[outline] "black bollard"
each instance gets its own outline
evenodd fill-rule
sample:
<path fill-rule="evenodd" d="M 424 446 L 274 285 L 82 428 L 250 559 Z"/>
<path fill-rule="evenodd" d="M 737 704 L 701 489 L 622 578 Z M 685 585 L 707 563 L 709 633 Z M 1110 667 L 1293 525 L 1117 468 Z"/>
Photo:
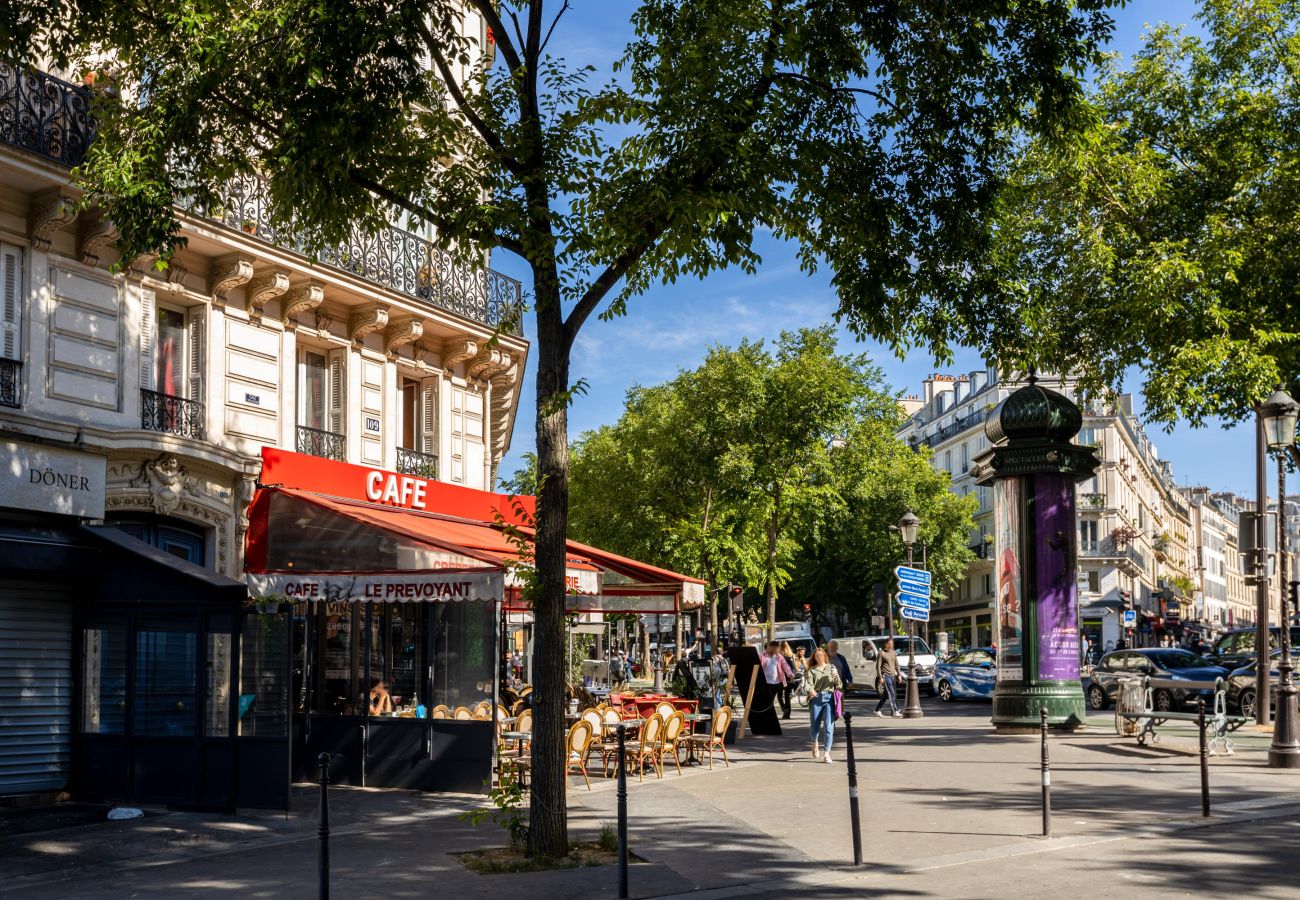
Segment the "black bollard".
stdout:
<path fill-rule="evenodd" d="M 329 753 L 321 753 L 318 758 L 319 770 L 319 817 L 318 832 L 320 844 L 319 853 L 319 900 L 329 900 L 329 823 L 328 800 L 329 766 L 331 758 Z"/>
<path fill-rule="evenodd" d="M 1210 817 L 1210 802 L 1208 772 L 1208 746 L 1206 733 L 1205 700 L 1201 698 L 1197 700 L 1200 764 L 1202 817 Z"/>
<path fill-rule="evenodd" d="M 629 898 L 629 890 L 627 823 L 627 783 L 626 760 L 626 725 L 621 722 L 617 725 L 618 758 L 617 803 L 617 826 L 619 881 L 619 898 Z"/>
<path fill-rule="evenodd" d="M 1051 837 L 1050 769 L 1048 741 L 1047 707 L 1040 707 L 1041 729 L 1041 770 L 1042 798 L 1042 836 Z"/>
<path fill-rule="evenodd" d="M 848 781 L 849 787 L 849 799 L 853 842 L 854 866 L 862 866 L 862 847 L 857 777 L 852 731 L 852 714 L 846 711 L 844 715 Z"/>

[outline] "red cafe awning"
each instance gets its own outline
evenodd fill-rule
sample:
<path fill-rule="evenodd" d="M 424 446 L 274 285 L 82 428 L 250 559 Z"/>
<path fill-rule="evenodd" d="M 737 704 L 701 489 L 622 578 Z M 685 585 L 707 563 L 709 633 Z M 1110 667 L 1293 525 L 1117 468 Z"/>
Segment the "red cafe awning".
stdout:
<path fill-rule="evenodd" d="M 522 610 L 517 570 L 530 554 L 533 497 L 515 498 L 400 474 L 265 448 L 262 479 L 250 510 L 245 564 L 254 596 L 327 590 L 335 600 L 347 593 L 354 599 L 447 599 L 447 591 L 463 591 L 463 578 L 453 586 L 412 584 L 414 573 L 504 573 L 506 608 Z M 703 581 L 573 542 L 569 542 L 566 566 L 570 611 L 668 613 L 703 603 Z M 472 589 L 480 599 L 493 592 L 486 584 Z"/>

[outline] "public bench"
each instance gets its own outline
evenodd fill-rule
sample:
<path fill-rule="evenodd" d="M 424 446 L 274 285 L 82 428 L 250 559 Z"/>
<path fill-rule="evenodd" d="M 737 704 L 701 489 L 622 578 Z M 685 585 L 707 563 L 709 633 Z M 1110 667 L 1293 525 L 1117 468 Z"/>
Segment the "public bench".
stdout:
<path fill-rule="evenodd" d="M 1213 691 L 1213 705 L 1205 711 L 1206 730 L 1210 736 L 1209 751 L 1213 756 L 1217 743 L 1225 755 L 1233 755 L 1234 743 L 1227 735 L 1250 721 L 1245 717 L 1228 714 L 1226 704 L 1226 684 L 1222 678 L 1217 678 L 1212 682 L 1154 678 L 1147 676 L 1138 684 L 1135 679 L 1121 685 L 1116 705 L 1115 724 L 1116 733 L 1122 736 L 1135 735 L 1140 745 L 1144 745 L 1149 738 L 1154 745 L 1160 739 L 1155 727 L 1171 721 L 1199 722 L 1199 712 L 1177 711 L 1170 709 L 1156 709 L 1153 700 L 1158 692 L 1171 699 L 1177 691 Z M 1135 687 L 1141 691 L 1141 709 L 1137 708 Z"/>

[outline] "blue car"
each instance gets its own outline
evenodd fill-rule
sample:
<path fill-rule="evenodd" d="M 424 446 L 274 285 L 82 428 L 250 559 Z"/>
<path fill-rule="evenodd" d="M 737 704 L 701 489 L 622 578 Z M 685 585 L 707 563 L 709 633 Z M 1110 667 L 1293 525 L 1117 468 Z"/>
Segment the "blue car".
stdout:
<path fill-rule="evenodd" d="M 935 666 L 933 680 L 936 695 L 945 702 L 958 698 L 992 699 L 996 680 L 996 650 L 990 646 L 962 651 Z"/>

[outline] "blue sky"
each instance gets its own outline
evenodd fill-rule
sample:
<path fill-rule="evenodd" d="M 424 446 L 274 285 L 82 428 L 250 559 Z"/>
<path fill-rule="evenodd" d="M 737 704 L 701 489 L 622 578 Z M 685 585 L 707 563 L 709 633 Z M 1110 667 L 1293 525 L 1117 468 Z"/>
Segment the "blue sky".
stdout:
<path fill-rule="evenodd" d="M 618 419 L 627 389 L 636 384 L 656 384 L 700 363 L 711 344 L 735 345 L 742 339 L 774 338 L 783 330 L 832 322 L 837 303 L 825 269 L 809 277 L 799 270 L 793 247 L 763 234 L 756 242 L 764 262 L 754 275 L 725 270 L 701 281 L 684 279 L 671 286 L 657 286 L 630 302 L 628 316 L 610 321 L 590 319 L 575 342 L 571 377 L 588 381 L 588 393 L 576 399 L 570 411 L 570 437 Z M 1201 429 L 1179 426 L 1169 435 L 1153 428 L 1150 433 L 1161 457 L 1172 459 L 1178 483 L 1202 484 L 1249 494 L 1253 489 L 1253 439 L 1248 429 L 1213 426 Z M 605 0 L 571 0 L 571 7 L 552 38 L 551 49 L 572 64 L 582 61 L 594 65 L 603 79 L 632 34 L 626 18 L 635 4 Z M 938 370 L 927 354 L 914 353 L 902 360 L 870 341 L 858 342 L 842 327 L 842 349 L 870 353 L 895 391 L 919 392 L 922 379 L 931 371 L 962 372 L 983 365 L 978 352 L 959 349 L 953 366 Z M 1197 4 L 1188 0 L 1132 3 L 1112 14 L 1117 23 L 1111 49 L 1126 55 L 1138 48 L 1146 22 L 1182 22 L 1197 30 L 1192 18 Z M 535 356 L 530 357 L 510 452 L 501 465 L 501 475 L 512 473 L 520 464 L 521 453 L 533 450 L 534 392 L 533 367 Z M 507 253 L 497 252 L 492 267 L 521 279 L 528 290 L 528 269 Z M 1132 381 L 1124 387 L 1135 392 L 1140 385 Z"/>

